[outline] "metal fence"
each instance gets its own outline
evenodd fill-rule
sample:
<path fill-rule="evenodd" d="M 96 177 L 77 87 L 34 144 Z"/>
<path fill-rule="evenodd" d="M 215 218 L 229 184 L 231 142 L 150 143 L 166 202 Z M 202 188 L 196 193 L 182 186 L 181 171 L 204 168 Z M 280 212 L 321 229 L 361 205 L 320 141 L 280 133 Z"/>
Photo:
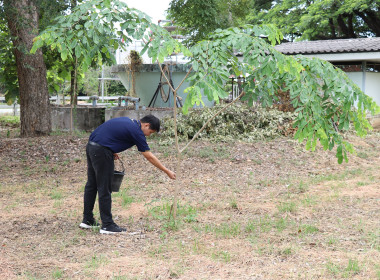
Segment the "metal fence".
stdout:
<path fill-rule="evenodd" d="M 79 101 L 87 101 L 84 103 L 79 104 L 82 106 L 104 106 L 108 105 L 113 106 L 128 106 L 129 102 L 135 106 L 135 109 L 138 109 L 139 107 L 140 98 L 136 98 L 127 96 L 104 96 L 100 97 L 96 96 L 78 96 L 77 99 Z M 20 116 L 20 105 L 16 103 L 9 105 L 5 103 L 5 97 L 0 97 L 0 115 L 7 115 Z M 58 96 L 50 96 L 50 101 L 58 105 L 62 104 L 66 104 L 66 102 L 70 100 L 70 97 Z M 109 101 L 113 102 L 114 100 L 115 104 L 111 103 L 110 105 Z"/>
<path fill-rule="evenodd" d="M 16 103 L 16 102 L 11 105 L 9 105 L 6 103 L 5 102 L 5 97 L 0 97 L 0 115 L 8 115 L 19 116 L 20 112 L 20 105 Z"/>

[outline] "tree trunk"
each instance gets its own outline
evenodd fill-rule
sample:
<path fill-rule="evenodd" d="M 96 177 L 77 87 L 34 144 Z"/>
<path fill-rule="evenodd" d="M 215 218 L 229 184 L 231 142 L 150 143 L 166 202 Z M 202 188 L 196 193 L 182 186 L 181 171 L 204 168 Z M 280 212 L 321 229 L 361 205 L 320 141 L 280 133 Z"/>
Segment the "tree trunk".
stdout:
<path fill-rule="evenodd" d="M 75 60 L 73 64 L 74 70 L 71 71 L 71 76 L 70 93 L 70 104 L 73 105 L 77 105 L 77 79 L 76 75 L 77 75 Z"/>
<path fill-rule="evenodd" d="M 76 78 L 77 72 L 77 66 L 75 56 L 74 54 L 72 65 L 73 69 L 71 71 L 71 77 L 70 96 L 70 104 L 73 105 L 77 105 L 77 76 Z M 76 0 L 72 0 L 70 1 L 71 5 L 71 10 L 72 10 L 77 6 L 77 2 Z"/>
<path fill-rule="evenodd" d="M 355 11 L 356 14 L 363 19 L 363 20 L 368 26 L 374 34 L 378 37 L 380 37 L 380 13 L 378 12 L 373 11 L 369 10 L 364 10 L 366 11 Z"/>
<path fill-rule="evenodd" d="M 349 15 L 343 14 L 342 14 L 337 17 L 337 19 L 338 27 L 341 32 L 342 35 L 338 37 L 343 38 L 356 38 L 356 36 L 353 32 L 353 34 L 350 33 L 351 29 L 352 31 L 354 30 L 347 25 L 349 24 L 346 24 L 345 19 L 349 18 Z"/>
<path fill-rule="evenodd" d="M 51 133 L 51 119 L 48 89 L 46 75 L 46 66 L 44 62 L 42 52 L 40 49 L 34 54 L 30 54 L 29 52 L 33 44 L 33 40 L 38 32 L 38 10 L 36 4 L 33 0 L 3 0 L 4 8 L 13 43 L 18 75 L 20 107 L 21 133 L 22 137 L 45 135 Z"/>

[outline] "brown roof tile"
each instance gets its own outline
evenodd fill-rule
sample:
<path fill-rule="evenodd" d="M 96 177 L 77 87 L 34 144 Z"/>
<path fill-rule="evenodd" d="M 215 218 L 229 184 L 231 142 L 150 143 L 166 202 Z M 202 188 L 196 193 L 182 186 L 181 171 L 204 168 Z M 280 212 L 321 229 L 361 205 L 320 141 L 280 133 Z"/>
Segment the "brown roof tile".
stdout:
<path fill-rule="evenodd" d="M 327 40 L 311 41 L 294 42 L 288 43 L 283 43 L 274 47 L 284 54 L 311 54 L 334 53 L 340 53 L 363 52 L 367 52 L 380 51 L 380 37 L 374 37 L 370 38 L 346 39 Z"/>

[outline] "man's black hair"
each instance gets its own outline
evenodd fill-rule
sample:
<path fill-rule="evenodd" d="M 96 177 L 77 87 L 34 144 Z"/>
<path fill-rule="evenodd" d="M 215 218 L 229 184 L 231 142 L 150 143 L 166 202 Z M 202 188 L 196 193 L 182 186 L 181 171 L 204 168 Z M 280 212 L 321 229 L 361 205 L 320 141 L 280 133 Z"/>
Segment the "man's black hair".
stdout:
<path fill-rule="evenodd" d="M 155 130 L 157 132 L 159 132 L 160 128 L 160 120 L 156 117 L 153 115 L 147 115 L 140 119 L 141 124 L 142 123 L 149 123 L 150 125 L 150 129 Z"/>

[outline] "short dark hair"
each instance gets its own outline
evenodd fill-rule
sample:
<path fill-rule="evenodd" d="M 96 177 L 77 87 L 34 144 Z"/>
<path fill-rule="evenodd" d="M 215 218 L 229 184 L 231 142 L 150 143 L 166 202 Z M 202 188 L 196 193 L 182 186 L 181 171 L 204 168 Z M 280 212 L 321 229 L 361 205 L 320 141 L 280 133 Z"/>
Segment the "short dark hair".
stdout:
<path fill-rule="evenodd" d="M 160 128 L 160 120 L 156 117 L 153 115 L 147 115 L 140 119 L 141 124 L 142 123 L 149 123 L 150 125 L 150 129 L 155 130 L 157 132 L 159 132 Z"/>

